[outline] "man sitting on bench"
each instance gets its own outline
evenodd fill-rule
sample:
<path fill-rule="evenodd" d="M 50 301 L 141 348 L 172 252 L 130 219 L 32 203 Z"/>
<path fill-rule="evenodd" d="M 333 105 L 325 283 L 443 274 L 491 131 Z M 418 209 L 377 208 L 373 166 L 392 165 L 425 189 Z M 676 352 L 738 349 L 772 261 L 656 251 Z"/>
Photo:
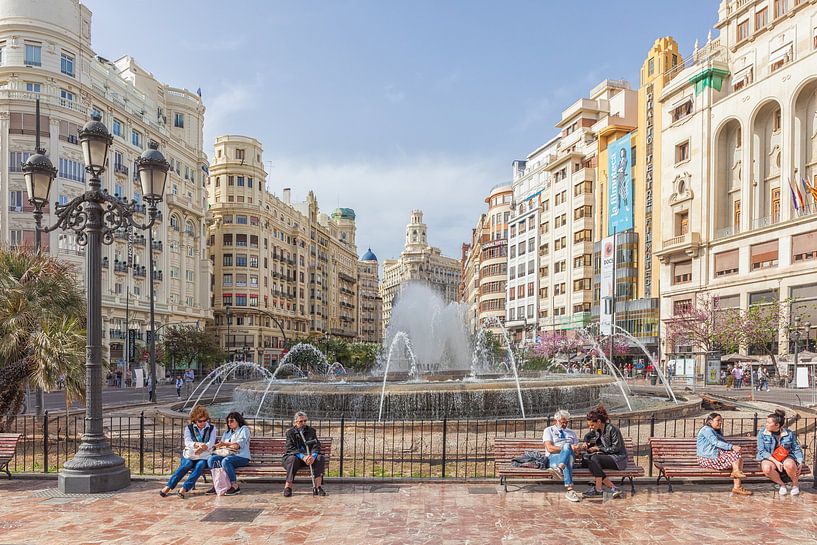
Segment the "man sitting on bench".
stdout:
<path fill-rule="evenodd" d="M 293 422 L 294 426 L 287 431 L 285 452 L 282 458 L 282 463 L 287 472 L 286 481 L 283 496 L 288 497 L 292 496 L 292 486 L 298 470 L 304 467 L 309 467 L 313 482 L 313 495 L 320 496 L 327 496 L 322 486 L 325 458 L 320 452 L 321 446 L 314 428 L 307 426 L 308 419 L 306 413 L 299 411 L 294 416 Z"/>
<path fill-rule="evenodd" d="M 581 450 L 577 434 L 572 429 L 568 428 L 570 413 L 565 410 L 559 410 L 554 416 L 555 424 L 545 429 L 543 439 L 548 457 L 549 468 L 556 477 L 563 481 L 566 488 L 566 497 L 569 501 L 578 502 L 582 500 L 574 490 L 572 472 L 576 454 Z"/>

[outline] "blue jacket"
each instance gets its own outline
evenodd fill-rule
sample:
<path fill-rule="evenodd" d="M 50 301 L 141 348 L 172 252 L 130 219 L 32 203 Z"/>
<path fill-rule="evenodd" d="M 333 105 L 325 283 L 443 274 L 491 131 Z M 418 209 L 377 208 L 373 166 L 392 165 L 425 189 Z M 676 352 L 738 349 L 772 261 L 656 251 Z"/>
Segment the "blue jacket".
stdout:
<path fill-rule="evenodd" d="M 696 449 L 697 456 L 705 458 L 716 459 L 720 450 L 732 450 L 732 445 L 726 441 L 723 435 L 710 426 L 706 425 L 702 427 L 697 436 Z"/>
<path fill-rule="evenodd" d="M 772 458 L 772 453 L 778 445 L 781 445 L 789 451 L 789 457 L 793 458 L 798 464 L 804 463 L 804 455 L 795 433 L 787 428 L 781 428 L 779 443 L 776 437 L 770 432 L 764 428 L 758 433 L 757 442 L 757 454 L 756 459 L 759 461 Z"/>

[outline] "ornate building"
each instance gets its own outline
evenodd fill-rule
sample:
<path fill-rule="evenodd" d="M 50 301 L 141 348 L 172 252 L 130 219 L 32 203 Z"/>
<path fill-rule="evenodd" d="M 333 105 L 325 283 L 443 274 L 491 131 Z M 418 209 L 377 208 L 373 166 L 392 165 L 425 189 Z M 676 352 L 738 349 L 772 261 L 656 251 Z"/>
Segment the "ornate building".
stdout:
<path fill-rule="evenodd" d="M 358 261 L 358 282 L 359 304 L 358 325 L 359 329 L 358 340 L 378 343 L 382 342 L 382 300 L 379 293 L 379 264 L 376 256 L 370 248 Z"/>
<path fill-rule="evenodd" d="M 413 210 L 406 231 L 405 247 L 398 259 L 384 261 L 384 279 L 381 289 L 383 309 L 383 331 L 388 327 L 393 302 L 395 297 L 406 284 L 413 281 L 424 282 L 439 292 L 445 302 L 457 302 L 460 279 L 460 263 L 457 259 L 443 256 L 440 249 L 429 245 L 427 239 L 427 226 L 423 222 L 423 211 Z"/>
<path fill-rule="evenodd" d="M 74 0 L 53 0 L 45 11 L 38 2 L 0 1 L 0 142 L 0 238 L 10 246 L 34 245 L 34 224 L 20 166 L 34 150 L 35 100 L 41 101 L 41 130 L 43 146 L 58 171 L 51 193 L 61 204 L 84 192 L 86 177 L 77 134 L 93 110 L 99 112 L 114 138 L 110 149 L 109 166 L 102 179 L 104 189 L 123 200 L 143 202 L 133 163 L 154 139 L 171 165 L 164 201 L 159 207 L 161 216 L 153 231 L 154 272 L 149 272 L 145 233 L 119 232 L 113 245 L 103 247 L 103 274 L 104 358 L 113 365 L 125 366 L 127 330 L 135 341 L 131 355 L 135 365 L 141 364 L 149 323 L 150 276 L 153 280 L 158 336 L 165 325 L 182 322 L 202 325 L 213 316 L 210 309 L 210 264 L 204 248 L 207 201 L 205 186 L 207 159 L 203 151 L 202 124 L 205 109 L 198 94 L 160 82 L 150 72 L 126 55 L 113 62 L 96 55 L 91 46 L 92 16 L 87 7 Z M 77 282 L 84 283 L 85 251 L 70 234 L 56 231 L 43 235 L 42 249 L 77 266 Z M 53 221 L 46 208 L 44 224 Z"/>

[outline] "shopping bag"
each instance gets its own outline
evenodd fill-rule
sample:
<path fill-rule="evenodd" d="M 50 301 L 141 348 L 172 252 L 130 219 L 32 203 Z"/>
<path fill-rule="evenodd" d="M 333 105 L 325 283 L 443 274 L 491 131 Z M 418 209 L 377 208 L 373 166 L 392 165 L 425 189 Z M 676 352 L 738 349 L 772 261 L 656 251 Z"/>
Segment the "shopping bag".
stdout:
<path fill-rule="evenodd" d="M 213 486 L 218 496 L 224 495 L 231 486 L 230 478 L 229 477 L 224 469 L 220 467 L 215 467 L 211 469 L 213 481 Z"/>

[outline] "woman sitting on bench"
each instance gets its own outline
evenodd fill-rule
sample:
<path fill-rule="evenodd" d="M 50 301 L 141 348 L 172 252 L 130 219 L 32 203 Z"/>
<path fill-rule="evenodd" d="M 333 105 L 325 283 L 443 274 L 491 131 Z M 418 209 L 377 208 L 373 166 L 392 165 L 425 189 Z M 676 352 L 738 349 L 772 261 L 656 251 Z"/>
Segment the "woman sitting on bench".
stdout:
<path fill-rule="evenodd" d="M 779 409 L 768 415 L 765 428 L 759 432 L 757 440 L 757 460 L 761 462 L 761 468 L 765 475 L 780 487 L 778 492 L 782 497 L 788 493 L 786 482 L 792 483 L 791 496 L 799 495 L 799 477 L 801 466 L 804 462 L 804 454 L 794 432 L 785 427 L 785 412 Z"/>
<path fill-rule="evenodd" d="M 727 442 L 721 432 L 722 416 L 718 413 L 713 412 L 708 415 L 703 426 L 697 436 L 696 452 L 698 465 L 704 468 L 718 470 L 732 469 L 730 476 L 733 480 L 732 494 L 749 496 L 753 493 L 742 486 L 741 480 L 747 476 L 742 472 L 743 463 L 740 446 L 731 444 Z"/>
<path fill-rule="evenodd" d="M 627 453 L 623 438 L 619 429 L 609 422 L 608 413 L 602 404 L 590 411 L 586 416 L 588 425 L 591 431 L 584 438 L 586 451 L 582 459 L 582 465 L 590 470 L 594 478 L 594 485 L 582 495 L 589 498 L 603 496 L 602 484 L 608 487 L 613 498 L 619 498 L 622 492 L 617 488 L 606 474 L 603 469 L 622 470 L 627 467 Z"/>

